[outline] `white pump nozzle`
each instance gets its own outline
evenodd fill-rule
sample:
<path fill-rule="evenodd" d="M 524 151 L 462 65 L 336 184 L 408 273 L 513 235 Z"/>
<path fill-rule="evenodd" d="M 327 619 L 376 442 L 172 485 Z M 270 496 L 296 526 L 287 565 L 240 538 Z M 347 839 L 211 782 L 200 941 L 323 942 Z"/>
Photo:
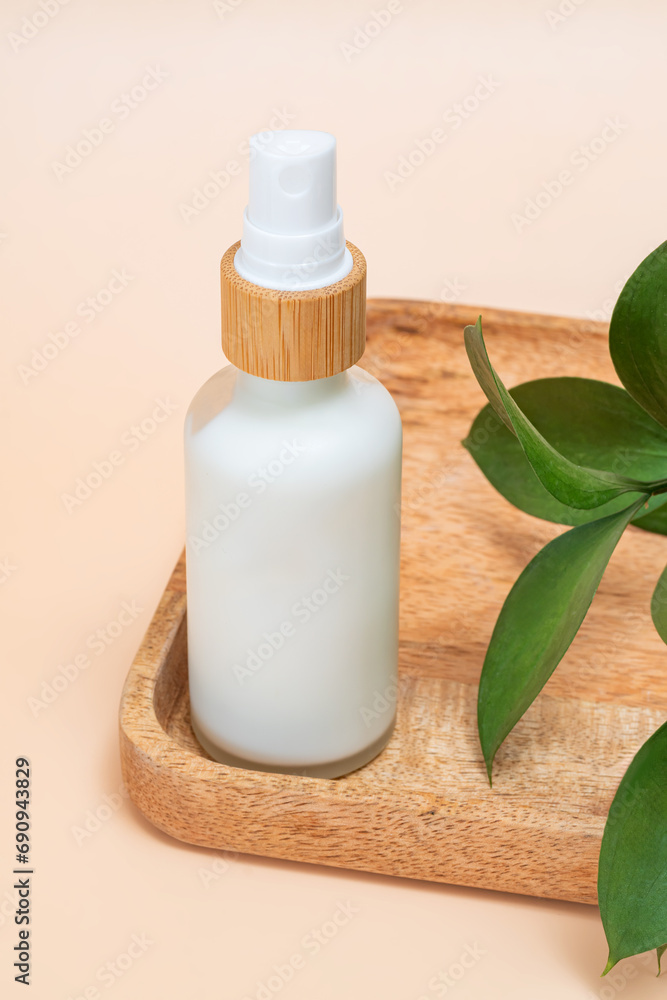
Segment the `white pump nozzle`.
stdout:
<path fill-rule="evenodd" d="M 296 291 L 325 287 L 342 279 L 352 269 L 352 258 L 345 245 L 342 211 L 336 200 L 336 139 L 328 133 L 308 130 L 286 130 L 258 133 L 250 138 L 249 200 L 245 211 L 241 246 L 234 257 L 235 268 L 243 278 L 263 287 Z"/>

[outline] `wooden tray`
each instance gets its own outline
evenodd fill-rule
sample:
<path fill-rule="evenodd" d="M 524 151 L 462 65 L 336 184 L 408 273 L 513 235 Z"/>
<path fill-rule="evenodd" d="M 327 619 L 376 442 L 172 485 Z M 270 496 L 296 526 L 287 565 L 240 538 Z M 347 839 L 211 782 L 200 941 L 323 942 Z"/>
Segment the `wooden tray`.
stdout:
<path fill-rule="evenodd" d="M 615 380 L 602 324 L 463 306 L 382 300 L 369 303 L 368 346 L 362 365 L 383 380 L 401 408 L 405 428 L 400 683 L 397 728 L 381 756 L 352 774 L 332 780 L 254 772 L 214 763 L 196 742 L 188 719 L 184 561 L 178 563 L 126 680 L 120 712 L 122 769 L 131 798 L 152 824 L 180 840 L 203 846 L 359 870 L 594 903 L 598 852 L 605 819 L 617 783 L 637 748 L 665 718 L 667 707 L 667 654 L 651 625 L 648 609 L 652 587 L 667 559 L 667 539 L 631 527 L 619 545 L 584 626 L 553 678 L 498 754 L 492 791 L 488 786 L 476 733 L 476 687 L 485 649 L 503 599 L 523 566 L 561 528 L 522 514 L 495 493 L 460 444 L 484 399 L 470 372 L 462 342 L 462 327 L 483 312 L 490 357 L 509 386 L 536 377 L 571 374 Z"/>

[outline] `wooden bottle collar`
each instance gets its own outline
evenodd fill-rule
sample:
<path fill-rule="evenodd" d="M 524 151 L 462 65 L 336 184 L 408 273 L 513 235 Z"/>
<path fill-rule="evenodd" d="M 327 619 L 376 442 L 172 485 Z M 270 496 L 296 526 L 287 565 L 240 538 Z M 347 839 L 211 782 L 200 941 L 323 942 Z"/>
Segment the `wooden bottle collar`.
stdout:
<path fill-rule="evenodd" d="M 240 245 L 240 240 L 227 250 L 221 261 L 222 345 L 227 360 L 243 371 L 265 378 L 284 381 L 306 381 L 334 375 L 354 365 L 364 352 L 366 313 L 366 261 L 360 250 L 346 241 L 353 260 L 352 270 L 343 279 L 327 287 L 297 292 L 270 289 L 253 284 L 241 277 L 234 267 L 234 257 Z"/>

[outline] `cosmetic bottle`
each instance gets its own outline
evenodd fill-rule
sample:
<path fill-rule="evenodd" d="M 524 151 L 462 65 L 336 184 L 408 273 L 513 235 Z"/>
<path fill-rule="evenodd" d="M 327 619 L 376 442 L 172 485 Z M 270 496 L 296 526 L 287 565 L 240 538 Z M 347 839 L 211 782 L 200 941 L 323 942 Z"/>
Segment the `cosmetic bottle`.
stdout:
<path fill-rule="evenodd" d="M 237 767 L 327 778 L 339 777 L 369 762 L 386 744 L 394 727 L 397 683 L 401 455 L 402 425 L 394 399 L 378 380 L 356 365 L 365 347 L 366 262 L 361 252 L 343 238 L 343 216 L 336 195 L 336 143 L 333 135 L 318 131 L 261 132 L 250 139 L 249 195 L 240 242 L 230 247 L 221 260 L 222 346 L 229 363 L 202 386 L 189 408 L 185 424 L 188 669 L 192 728 L 203 748 L 217 761 Z"/>

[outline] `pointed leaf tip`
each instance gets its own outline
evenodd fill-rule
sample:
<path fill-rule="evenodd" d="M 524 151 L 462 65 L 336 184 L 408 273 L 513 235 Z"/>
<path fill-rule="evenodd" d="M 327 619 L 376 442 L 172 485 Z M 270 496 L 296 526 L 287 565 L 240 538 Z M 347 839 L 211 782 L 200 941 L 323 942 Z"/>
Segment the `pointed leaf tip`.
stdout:
<path fill-rule="evenodd" d="M 490 361 L 483 337 L 480 318 L 475 326 L 467 326 L 464 331 L 464 342 L 473 373 L 498 417 L 518 439 L 529 463 L 540 481 L 550 494 L 563 504 L 578 509 L 596 508 L 625 493 L 634 492 L 650 493 L 653 483 L 575 464 L 554 448 L 529 420 L 497 375 Z"/>
<path fill-rule="evenodd" d="M 610 954 L 608 960 L 607 958 L 607 963 L 604 968 L 600 974 L 600 980 L 604 976 L 614 968 L 618 959 L 613 959 Z"/>
<path fill-rule="evenodd" d="M 614 967 L 617 963 L 617 961 L 612 959 L 611 954 L 610 953 L 606 966 L 601 974 L 601 978 L 607 975 Z"/>

